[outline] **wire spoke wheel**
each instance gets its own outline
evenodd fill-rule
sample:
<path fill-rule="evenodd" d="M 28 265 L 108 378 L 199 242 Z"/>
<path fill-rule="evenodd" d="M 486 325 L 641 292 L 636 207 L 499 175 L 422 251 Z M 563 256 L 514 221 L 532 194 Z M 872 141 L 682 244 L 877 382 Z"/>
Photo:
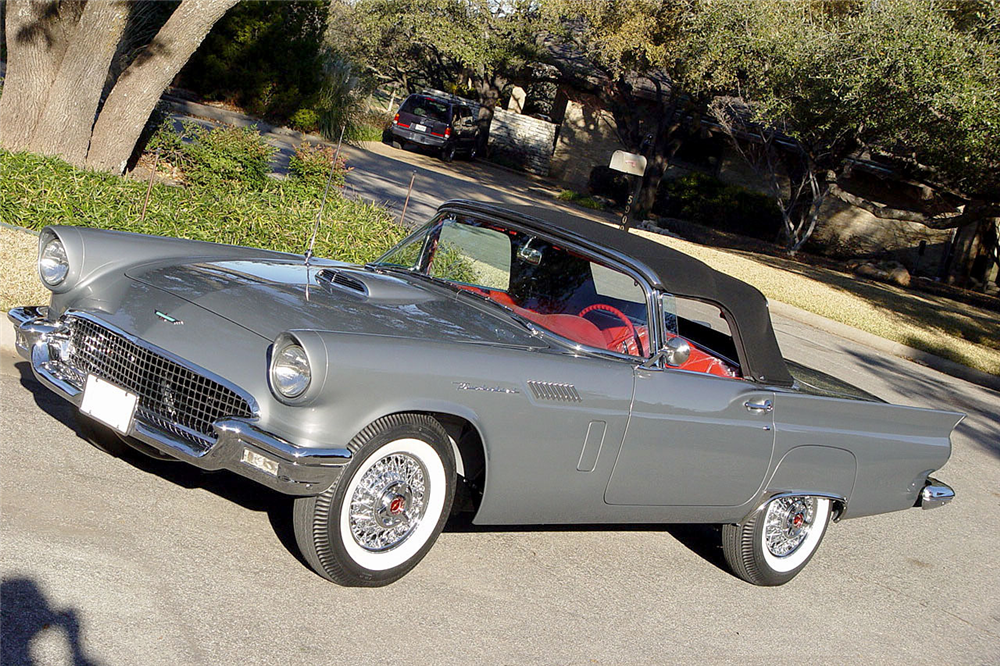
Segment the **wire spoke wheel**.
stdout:
<path fill-rule="evenodd" d="M 397 414 L 376 420 L 355 437 L 347 447 L 354 456 L 338 482 L 318 496 L 296 499 L 293 511 L 293 525 L 298 545 L 306 560 L 318 574 L 342 585 L 359 586 L 377 586 L 389 584 L 407 573 L 425 556 L 439 535 L 450 512 L 455 490 L 455 458 L 447 434 L 438 422 L 429 416 L 417 414 Z"/>
<path fill-rule="evenodd" d="M 814 554 L 823 538 L 831 516 L 831 500 L 823 497 L 792 495 L 781 495 L 773 498 L 752 514 L 742 523 L 722 526 L 722 542 L 725 559 L 737 576 L 756 585 L 780 585 L 789 581 L 802 570 Z"/>

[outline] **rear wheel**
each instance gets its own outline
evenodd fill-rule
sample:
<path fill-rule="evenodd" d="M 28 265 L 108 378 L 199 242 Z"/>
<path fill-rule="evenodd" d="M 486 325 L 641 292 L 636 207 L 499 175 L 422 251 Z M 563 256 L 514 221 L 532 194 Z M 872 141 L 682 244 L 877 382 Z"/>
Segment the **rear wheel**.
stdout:
<path fill-rule="evenodd" d="M 441 159 L 445 162 L 452 162 L 454 159 L 456 151 L 454 143 L 451 143 L 444 146 L 441 153 Z"/>
<path fill-rule="evenodd" d="M 805 567 L 821 543 L 831 516 L 831 501 L 826 498 L 806 496 L 779 496 L 769 501 L 742 523 L 722 526 L 722 542 L 725 559 L 737 576 L 755 585 L 772 586 L 784 584 L 793 578 Z"/>
<path fill-rule="evenodd" d="M 394 139 L 391 144 L 393 148 L 399 150 L 403 150 L 404 148 L 404 143 L 397 139 Z"/>
<path fill-rule="evenodd" d="M 450 512 L 455 492 L 455 460 L 447 434 L 435 419 L 420 414 L 400 414 L 381 418 L 360 432 L 349 445 L 354 457 L 336 484 L 321 495 L 296 499 L 293 510 L 293 527 L 300 550 L 312 568 L 327 579 L 345 586 L 381 586 L 394 582 L 411 570 L 429 551 L 441 531 Z"/>

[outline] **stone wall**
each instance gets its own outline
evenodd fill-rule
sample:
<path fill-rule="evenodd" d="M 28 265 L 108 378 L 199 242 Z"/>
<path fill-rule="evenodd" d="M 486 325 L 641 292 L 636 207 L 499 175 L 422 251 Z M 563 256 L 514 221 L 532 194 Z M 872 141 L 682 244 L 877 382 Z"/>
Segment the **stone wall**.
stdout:
<path fill-rule="evenodd" d="M 624 149 L 617 137 L 615 122 L 611 113 L 601 108 L 594 99 L 584 95 L 578 95 L 573 99 L 567 99 L 565 109 L 551 162 L 550 175 L 567 187 L 579 192 L 587 192 L 590 174 L 594 167 L 600 165 L 607 166 L 614 151 Z"/>
<path fill-rule="evenodd" d="M 558 125 L 531 117 L 496 108 L 490 129 L 488 151 L 491 160 L 543 176 L 549 175 L 551 158 Z"/>

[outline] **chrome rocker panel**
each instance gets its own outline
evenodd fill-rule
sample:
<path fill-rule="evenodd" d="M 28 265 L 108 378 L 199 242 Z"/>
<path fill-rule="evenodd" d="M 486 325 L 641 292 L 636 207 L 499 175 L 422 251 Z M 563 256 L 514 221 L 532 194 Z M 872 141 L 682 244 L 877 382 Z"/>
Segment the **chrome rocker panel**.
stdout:
<path fill-rule="evenodd" d="M 295 496 L 315 495 L 325 491 L 337 481 L 345 465 L 350 462 L 351 454 L 347 449 L 301 447 L 256 426 L 253 419 L 241 418 L 222 419 L 212 424 L 218 440 L 203 451 L 141 419 L 137 413 L 127 434 L 167 455 L 205 470 L 229 470 L 279 492 Z M 53 358 L 50 344 L 64 330 L 61 323 L 48 321 L 46 307 L 16 307 L 9 311 L 8 318 L 15 326 L 15 346 L 19 354 L 30 362 L 34 375 L 43 385 L 79 408 L 84 392 L 68 382 L 59 362 Z M 143 343 L 132 336 L 128 336 L 139 345 Z M 212 375 L 201 369 L 196 369 L 202 374 Z"/>

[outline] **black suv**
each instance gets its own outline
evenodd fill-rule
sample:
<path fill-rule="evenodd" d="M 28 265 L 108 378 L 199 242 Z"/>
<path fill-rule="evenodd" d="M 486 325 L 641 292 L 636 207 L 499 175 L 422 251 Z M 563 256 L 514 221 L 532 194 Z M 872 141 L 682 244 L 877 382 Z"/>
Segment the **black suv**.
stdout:
<path fill-rule="evenodd" d="M 444 161 L 449 162 L 454 159 L 456 152 L 464 153 L 472 160 L 478 151 L 479 130 L 471 102 L 458 97 L 432 92 L 425 92 L 411 95 L 404 100 L 394 118 L 387 137 L 395 148 L 404 148 L 408 144 L 416 144 L 438 151 Z"/>

